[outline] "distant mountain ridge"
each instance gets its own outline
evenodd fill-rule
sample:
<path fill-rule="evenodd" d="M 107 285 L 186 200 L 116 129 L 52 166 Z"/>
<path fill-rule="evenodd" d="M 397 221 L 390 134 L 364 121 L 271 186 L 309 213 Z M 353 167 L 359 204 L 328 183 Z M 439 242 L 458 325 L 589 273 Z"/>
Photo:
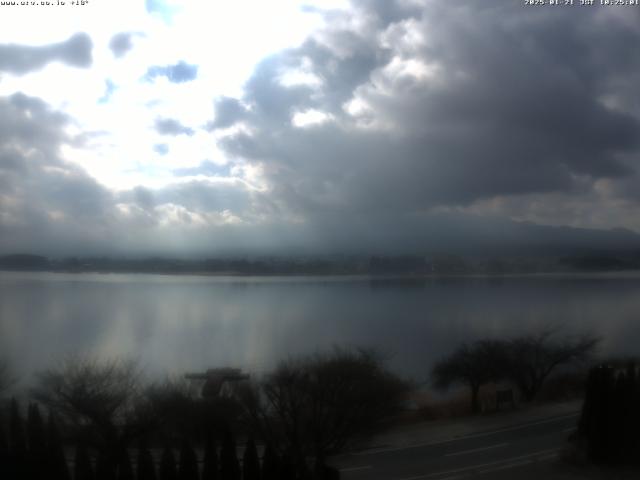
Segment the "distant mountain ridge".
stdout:
<path fill-rule="evenodd" d="M 0 268 L 5 270 L 87 272 L 133 272 L 272 275 L 316 274 L 325 275 L 360 274 L 369 275 L 404 275 L 486 273 L 519 273 L 557 271 L 592 271 L 640 269 L 640 235 L 628 229 L 599 230 L 564 226 L 545 226 L 532 223 L 465 215 L 434 216 L 416 230 L 414 244 L 396 248 L 388 247 L 375 250 L 370 246 L 363 245 L 360 249 L 351 247 L 343 253 L 330 252 L 285 254 L 277 253 L 229 252 L 222 254 L 195 254 L 179 257 L 168 253 L 118 255 L 102 254 L 48 257 L 43 254 L 19 253 L 0 256 Z"/>

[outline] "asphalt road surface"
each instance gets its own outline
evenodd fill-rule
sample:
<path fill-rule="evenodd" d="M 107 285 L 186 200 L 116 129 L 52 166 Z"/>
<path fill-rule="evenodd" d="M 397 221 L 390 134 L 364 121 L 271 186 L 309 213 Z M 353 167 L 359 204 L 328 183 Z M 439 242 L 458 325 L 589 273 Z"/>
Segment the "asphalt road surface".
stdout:
<path fill-rule="evenodd" d="M 530 465 L 555 459 L 568 436 L 575 428 L 578 417 L 576 413 L 498 429 L 445 441 L 427 443 L 401 447 L 383 447 L 342 456 L 331 462 L 341 470 L 341 480 L 449 480 L 473 476 L 492 478 L 501 476 L 510 470 L 515 471 L 525 469 Z"/>

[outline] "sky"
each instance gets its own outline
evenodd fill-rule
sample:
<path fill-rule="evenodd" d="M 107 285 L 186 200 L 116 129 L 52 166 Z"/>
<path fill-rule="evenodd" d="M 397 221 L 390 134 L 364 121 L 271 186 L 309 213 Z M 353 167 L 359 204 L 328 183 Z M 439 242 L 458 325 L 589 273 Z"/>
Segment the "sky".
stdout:
<path fill-rule="evenodd" d="M 517 237 L 518 225 L 534 225 L 542 237 L 572 228 L 584 235 L 611 229 L 640 232 L 640 90 L 640 6 L 611 6 L 527 6 L 523 0 L 293 0 L 213 2 L 202 0 L 93 0 L 78 4 L 0 5 L 0 253 L 31 252 L 53 255 L 86 254 L 151 254 L 194 255 L 234 252 L 259 253 L 414 252 L 482 239 Z"/>

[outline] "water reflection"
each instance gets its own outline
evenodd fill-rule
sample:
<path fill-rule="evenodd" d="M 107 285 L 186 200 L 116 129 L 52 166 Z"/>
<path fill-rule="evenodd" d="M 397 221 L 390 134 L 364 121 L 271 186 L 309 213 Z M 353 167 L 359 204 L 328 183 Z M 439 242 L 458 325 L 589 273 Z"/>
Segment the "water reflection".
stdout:
<path fill-rule="evenodd" d="M 17 273 L 0 272 L 0 348 L 11 358 L 18 373 L 24 376 L 46 367 L 68 352 L 88 351 L 106 355 L 137 356 L 150 372 L 197 370 L 225 364 L 263 372 L 283 357 L 341 344 L 377 346 L 392 355 L 391 367 L 418 380 L 426 379 L 431 363 L 461 342 L 485 336 L 510 336 L 546 326 L 562 326 L 568 331 L 590 331 L 604 335 L 603 351 L 625 354 L 637 353 L 640 336 L 640 277 L 636 275 L 614 276 L 553 276 L 486 278 L 481 277 L 397 279 L 340 278 L 263 278 Z"/>

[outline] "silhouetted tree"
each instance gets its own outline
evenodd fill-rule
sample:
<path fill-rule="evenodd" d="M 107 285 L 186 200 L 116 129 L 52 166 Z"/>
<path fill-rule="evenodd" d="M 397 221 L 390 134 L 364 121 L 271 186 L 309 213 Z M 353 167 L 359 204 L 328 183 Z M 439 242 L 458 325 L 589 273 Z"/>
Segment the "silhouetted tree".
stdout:
<path fill-rule="evenodd" d="M 118 467 L 117 480 L 134 480 L 134 475 L 132 466 L 129 454 L 127 449 L 123 449 L 119 457 Z"/>
<path fill-rule="evenodd" d="M 44 424 L 37 404 L 30 404 L 28 408 L 27 423 L 29 477 L 36 479 L 43 479 L 48 476 L 47 461 L 47 448 Z"/>
<path fill-rule="evenodd" d="M 279 467 L 279 473 L 278 478 L 281 480 L 294 480 L 296 477 L 296 473 L 295 462 L 292 456 L 289 452 L 285 452 L 280 458 Z"/>
<path fill-rule="evenodd" d="M 49 478 L 52 480 L 70 480 L 70 475 L 65 455 L 63 446 L 55 419 L 53 414 L 50 411 L 47 424 L 47 441 L 49 472 Z"/>
<path fill-rule="evenodd" d="M 13 463 L 10 458 L 9 451 L 9 447 L 6 438 L 3 425 L 2 419 L 0 419 L 0 478 L 14 478 L 17 476 L 13 470 Z"/>
<path fill-rule="evenodd" d="M 17 401 L 13 398 L 10 404 L 9 435 L 9 470 L 11 475 L 18 479 L 26 478 L 30 474 L 28 464 L 25 433 L 23 421 Z"/>
<path fill-rule="evenodd" d="M 9 454 L 9 446 L 4 428 L 3 418 L 0 413 L 0 460 L 6 460 Z"/>
<path fill-rule="evenodd" d="M 139 371 L 135 363 L 120 360 L 102 361 L 85 357 L 70 357 L 59 366 L 39 374 L 37 384 L 33 391 L 34 397 L 60 415 L 68 423 L 80 430 L 90 432 L 97 448 L 111 458 L 110 463 L 117 464 L 119 454 L 133 439 L 138 438 L 150 428 L 152 423 L 152 415 L 140 415 L 141 393 Z"/>
<path fill-rule="evenodd" d="M 591 369 L 587 383 L 585 398 L 579 424 L 579 431 L 587 440 L 587 453 L 590 459 L 596 462 L 606 462 L 611 458 L 610 441 L 609 442 L 612 410 L 611 394 L 614 383 L 614 369 L 607 366 L 599 366 Z"/>
<path fill-rule="evenodd" d="M 479 393 L 481 386 L 487 383 L 504 379 L 510 380 L 517 386 L 525 402 L 534 400 L 548 377 L 560 366 L 583 362 L 589 358 L 599 343 L 599 338 L 591 335 L 585 335 L 575 338 L 570 337 L 556 338 L 554 330 L 544 330 L 539 333 L 521 336 L 510 340 L 483 339 L 470 344 L 464 344 L 457 348 L 452 354 L 436 363 L 432 370 L 435 388 L 448 388 L 451 384 L 458 383 L 466 384 L 470 388 L 471 398 L 471 408 L 474 413 L 478 413 L 480 409 L 479 400 Z"/>
<path fill-rule="evenodd" d="M 262 463 L 262 480 L 277 480 L 279 471 L 279 460 L 277 455 L 275 451 L 271 445 L 267 444 L 263 454 Z"/>
<path fill-rule="evenodd" d="M 638 389 L 639 385 L 635 364 L 625 367 L 618 367 L 611 365 L 601 365 L 591 369 L 588 378 L 584 403 L 579 422 L 579 434 L 586 439 L 588 456 L 593 462 L 610 464 L 619 463 L 638 463 L 640 455 L 640 440 L 636 434 L 640 426 L 640 417 L 637 412 Z"/>
<path fill-rule="evenodd" d="M 27 450 L 26 445 L 26 441 L 23 421 L 18 404 L 15 398 L 11 399 L 10 416 L 10 450 L 13 456 L 19 458 L 24 458 Z"/>
<path fill-rule="evenodd" d="M 147 406 L 151 412 L 151 416 L 159 420 L 158 425 L 159 429 L 170 435 L 174 435 L 193 439 L 198 429 L 202 427 L 202 409 L 196 393 L 189 383 L 183 380 L 167 380 L 161 382 L 157 382 L 150 385 L 142 392 Z"/>
<path fill-rule="evenodd" d="M 505 342 L 490 340 L 480 340 L 470 344 L 463 344 L 455 350 L 452 354 L 436 363 L 432 370 L 435 388 L 444 389 L 455 383 L 461 383 L 466 385 L 470 388 L 471 400 L 471 409 L 474 414 L 480 412 L 479 395 L 480 386 L 498 379 L 503 375 L 501 370 L 505 353 Z"/>
<path fill-rule="evenodd" d="M 243 456 L 243 462 L 242 466 L 243 476 L 242 475 L 243 480 L 260 480 L 260 465 L 256 446 L 253 438 L 249 438 L 246 445 Z"/>
<path fill-rule="evenodd" d="M 409 386 L 386 369 L 379 355 L 372 351 L 336 348 L 331 352 L 293 359 L 281 363 L 272 374 L 266 377 L 261 383 L 239 389 L 238 394 L 244 406 L 246 418 L 252 427 L 267 443 L 289 454 L 295 469 L 300 474 L 305 467 L 307 459 L 339 452 L 355 441 L 374 431 L 382 421 L 401 409 Z"/>
<path fill-rule="evenodd" d="M 205 448 L 204 461 L 202 476 L 202 480 L 218 480 L 220 476 L 219 475 L 219 466 L 218 461 L 217 446 L 214 440 L 210 436 L 207 440 Z"/>
<path fill-rule="evenodd" d="M 240 466 L 238 461 L 235 440 L 230 430 L 227 430 L 224 435 L 220 454 L 220 471 L 222 480 L 241 480 L 241 475 Z"/>
<path fill-rule="evenodd" d="M 159 479 L 162 480 L 178 480 L 178 474 L 176 466 L 175 459 L 172 449 L 167 446 L 164 449 L 162 453 L 160 466 Z"/>
<path fill-rule="evenodd" d="M 117 466 L 115 462 L 117 460 L 112 456 L 103 451 L 100 451 L 97 458 L 96 467 L 96 480 L 116 480 L 116 474 Z"/>
<path fill-rule="evenodd" d="M 38 458 L 43 458 L 46 453 L 46 442 L 44 424 L 37 404 L 30 404 L 28 410 L 27 427 L 29 442 L 29 450 L 32 455 Z"/>
<path fill-rule="evenodd" d="M 90 457 L 87 449 L 83 444 L 79 444 L 76 449 L 75 455 L 74 470 L 74 480 L 95 480 L 95 477 Z"/>
<path fill-rule="evenodd" d="M 137 469 L 137 480 L 156 480 L 156 473 L 153 458 L 145 440 L 141 440 L 138 450 Z"/>
<path fill-rule="evenodd" d="M 186 439 L 183 440 L 180 452 L 179 469 L 179 480 L 199 480 L 198 469 L 198 462 L 196 454 L 190 443 Z"/>
<path fill-rule="evenodd" d="M 554 370 L 560 366 L 587 360 L 594 352 L 600 340 L 599 338 L 592 335 L 586 335 L 576 338 L 567 337 L 556 339 L 554 330 L 543 330 L 542 332 L 516 338 L 507 343 L 507 356 L 503 363 L 506 376 L 515 383 L 527 402 L 534 400 L 541 388 L 544 382 Z"/>

